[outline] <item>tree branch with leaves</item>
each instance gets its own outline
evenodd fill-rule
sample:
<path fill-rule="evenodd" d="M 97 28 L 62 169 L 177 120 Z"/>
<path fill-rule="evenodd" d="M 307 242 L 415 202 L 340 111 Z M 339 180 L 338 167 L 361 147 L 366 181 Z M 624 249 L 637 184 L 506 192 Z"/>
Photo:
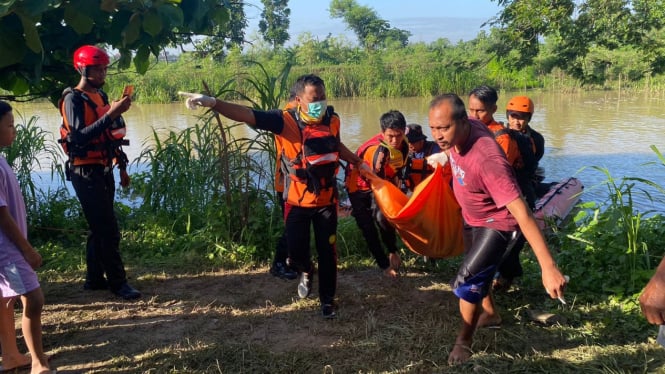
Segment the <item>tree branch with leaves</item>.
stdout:
<path fill-rule="evenodd" d="M 133 65 L 138 73 L 143 74 L 148 70 L 150 55 L 157 57 L 164 47 L 181 43 L 194 35 L 213 34 L 215 26 L 226 25 L 230 18 L 230 12 L 224 0 L 173 0 L 151 1 L 116 0 L 43 0 L 29 1 L 7 0 L 0 3 L 0 87 L 12 94 L 0 96 L 0 100 L 25 101 L 48 96 L 52 102 L 56 103 L 64 86 L 79 78 L 72 66 L 72 54 L 80 46 L 86 44 L 103 45 L 118 52 L 119 56 L 114 64 L 117 69 L 124 70 Z"/>

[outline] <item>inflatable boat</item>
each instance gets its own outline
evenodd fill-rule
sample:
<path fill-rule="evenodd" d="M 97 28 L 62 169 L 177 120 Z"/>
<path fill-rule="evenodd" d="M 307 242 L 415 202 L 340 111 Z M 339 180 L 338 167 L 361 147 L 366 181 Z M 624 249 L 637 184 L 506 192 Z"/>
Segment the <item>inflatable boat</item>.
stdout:
<path fill-rule="evenodd" d="M 553 184 L 545 194 L 536 202 L 534 210 L 534 215 L 540 228 L 544 229 L 548 227 L 560 226 L 580 199 L 584 187 L 581 181 L 577 178 L 573 177 L 569 177 L 557 183 Z"/>

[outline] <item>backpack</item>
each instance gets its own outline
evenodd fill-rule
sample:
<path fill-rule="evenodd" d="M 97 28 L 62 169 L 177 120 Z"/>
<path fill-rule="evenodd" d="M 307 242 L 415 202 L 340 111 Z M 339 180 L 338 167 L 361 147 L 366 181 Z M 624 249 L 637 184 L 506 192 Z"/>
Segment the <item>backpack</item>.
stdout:
<path fill-rule="evenodd" d="M 515 170 L 518 175 L 531 176 L 535 175 L 538 165 L 538 161 L 535 154 L 533 144 L 531 138 L 527 135 L 515 130 L 505 128 L 495 132 L 493 136 L 498 137 L 507 133 L 516 142 L 520 155 L 517 166 Z"/>
<path fill-rule="evenodd" d="M 304 124 L 296 110 L 287 111 L 293 118 L 298 125 L 301 135 L 301 150 L 295 158 L 290 160 L 282 153 L 282 165 L 285 169 L 284 174 L 289 175 L 307 184 L 307 191 L 318 196 L 323 189 L 337 188 L 336 176 L 339 164 L 339 141 L 337 136 L 331 132 L 330 119 L 334 112 L 333 106 L 328 106 L 326 113 L 322 121 L 316 124 Z M 289 186 L 285 186 L 285 195 L 287 192 Z M 289 183 L 287 177 L 285 183 Z"/>

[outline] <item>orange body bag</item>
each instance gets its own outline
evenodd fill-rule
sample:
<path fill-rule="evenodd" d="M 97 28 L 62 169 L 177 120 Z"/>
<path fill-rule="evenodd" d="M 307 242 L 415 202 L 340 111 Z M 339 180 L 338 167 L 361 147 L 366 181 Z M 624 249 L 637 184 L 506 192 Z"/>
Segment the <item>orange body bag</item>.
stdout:
<path fill-rule="evenodd" d="M 446 258 L 459 255 L 464 251 L 463 234 L 463 221 L 460 207 L 455 198 L 451 187 L 444 176 L 444 167 L 439 167 L 421 183 L 417 185 L 411 197 L 407 197 L 400 189 L 391 183 L 380 178 L 374 178 L 370 180 L 376 203 L 389 221 L 394 226 L 409 249 L 417 254 L 433 258 Z"/>

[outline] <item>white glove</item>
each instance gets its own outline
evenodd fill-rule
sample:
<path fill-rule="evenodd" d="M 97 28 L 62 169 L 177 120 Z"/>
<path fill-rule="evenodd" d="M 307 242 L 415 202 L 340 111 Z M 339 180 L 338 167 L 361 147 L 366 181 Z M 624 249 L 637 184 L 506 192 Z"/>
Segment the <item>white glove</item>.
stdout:
<path fill-rule="evenodd" d="M 178 94 L 182 96 L 186 97 L 185 104 L 188 109 L 193 110 L 199 106 L 211 108 L 215 106 L 217 100 L 213 97 L 208 96 L 196 93 L 192 93 L 179 91 Z"/>
<path fill-rule="evenodd" d="M 445 166 L 448 161 L 448 157 L 446 153 L 444 152 L 438 152 L 440 153 L 433 154 L 427 157 L 426 157 L 428 165 L 435 169 L 437 165 L 444 166 Z"/>

